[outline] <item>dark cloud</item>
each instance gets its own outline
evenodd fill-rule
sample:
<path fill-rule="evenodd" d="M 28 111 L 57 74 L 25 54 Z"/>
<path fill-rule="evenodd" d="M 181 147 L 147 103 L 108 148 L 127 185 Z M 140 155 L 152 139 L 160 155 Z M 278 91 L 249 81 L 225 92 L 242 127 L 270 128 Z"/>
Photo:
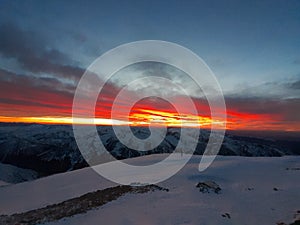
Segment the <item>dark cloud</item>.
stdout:
<path fill-rule="evenodd" d="M 0 69 L 0 111 L 2 116 L 72 116 L 72 109 L 73 99 L 76 87 L 76 85 L 64 82 L 54 77 L 38 77 L 21 74 L 16 74 L 12 72 Z M 111 106 L 120 88 L 111 83 L 107 83 L 104 87 L 99 96 L 100 97 L 97 103 L 97 110 L 96 114 L 101 117 L 109 118 L 110 114 Z M 89 90 L 96 90 L 94 84 L 100 83 L 95 79 L 100 79 L 92 73 L 89 76 L 91 84 Z M 88 99 L 84 99 L 82 107 L 84 107 L 88 104 L 92 104 Z M 122 105 L 128 105 L 125 101 Z M 130 100 L 130 96 L 128 96 L 127 100 Z"/>
<path fill-rule="evenodd" d="M 289 87 L 289 88 L 294 89 L 300 90 L 300 80 L 296 81 L 290 84 Z"/>
<path fill-rule="evenodd" d="M 68 79 L 77 80 L 81 77 L 85 70 L 76 66 L 72 66 L 72 60 L 66 55 L 60 51 L 46 44 L 45 38 L 38 34 L 32 31 L 28 31 L 24 30 L 12 23 L 8 23 L 0 25 L 0 53 L 5 57 L 12 58 L 16 59 L 21 66 L 25 69 L 31 72 L 36 73 L 48 73 L 62 77 Z"/>
<path fill-rule="evenodd" d="M 2 115 L 11 116 L 36 114 L 43 115 L 61 115 L 68 111 L 70 113 L 70 105 L 72 104 L 73 94 L 75 87 L 72 85 L 64 83 L 55 78 L 33 77 L 32 76 L 20 75 L 1 69 L 0 70 L 0 110 Z"/>
<path fill-rule="evenodd" d="M 231 93 L 227 93 L 227 97 L 230 98 L 253 99 L 285 99 L 300 98 L 300 78 L 297 74 L 297 76 L 293 78 L 286 78 L 285 81 L 280 80 L 264 82 L 256 86 L 244 85 L 237 86 L 235 90 Z"/>
<path fill-rule="evenodd" d="M 4 83 L 8 83 L 12 85 L 12 90 L 11 88 L 12 93 L 15 90 L 13 89 L 18 87 L 18 85 L 23 85 L 30 84 L 31 87 L 38 87 L 46 91 L 48 90 L 53 91 L 62 91 L 74 94 L 73 93 L 75 90 L 75 85 L 63 82 L 60 80 L 54 77 L 38 77 L 26 75 L 23 74 L 19 75 L 9 71 L 4 70 L 0 68 L 0 88 Z"/>
<path fill-rule="evenodd" d="M 269 98 L 257 98 L 235 97 L 237 98 L 231 97 L 226 97 L 226 104 L 229 111 L 244 113 L 264 115 L 268 115 L 274 119 L 281 121 L 295 121 L 300 122 L 300 98 L 283 99 Z"/>

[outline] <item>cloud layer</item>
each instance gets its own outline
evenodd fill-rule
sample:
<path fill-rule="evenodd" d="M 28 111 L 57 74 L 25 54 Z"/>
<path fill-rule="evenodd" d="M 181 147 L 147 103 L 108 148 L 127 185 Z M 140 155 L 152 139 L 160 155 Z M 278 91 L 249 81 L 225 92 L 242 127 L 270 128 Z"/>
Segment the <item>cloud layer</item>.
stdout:
<path fill-rule="evenodd" d="M 22 28 L 13 23 L 1 23 L 0 28 L 0 54 L 2 58 L 15 60 L 17 66 L 21 67 L 23 72 L 19 74 L 13 67 L 9 69 L 0 68 L 0 116 L 14 117 L 27 116 L 37 116 L 68 117 L 72 116 L 72 107 L 73 97 L 77 84 L 85 69 L 77 65 L 76 60 L 58 49 L 45 37 L 34 31 L 30 31 Z M 228 127 L 234 129 L 271 129 L 300 130 L 300 77 L 296 76 L 294 80 L 275 82 L 267 82 L 261 86 L 241 89 L 237 88 L 238 92 L 225 95 L 228 114 Z M 177 71 L 168 66 L 150 63 L 132 66 L 118 73 L 105 87 L 99 97 L 96 109 L 96 117 L 110 118 L 110 111 L 115 97 L 123 86 L 132 80 L 144 76 L 161 76 L 171 80 L 187 89 L 194 102 L 201 116 L 210 116 L 209 107 L 201 91 L 183 72 Z M 158 110 L 168 112 L 174 112 L 174 108 L 168 103 L 154 98 L 137 102 L 131 113 L 140 113 L 141 109 Z M 187 97 L 178 95 L 177 91 L 166 88 L 158 90 L 173 95 L 174 101 L 184 105 Z M 146 90 L 148 84 L 141 84 L 135 88 L 131 89 L 126 97 L 129 103 L 132 96 Z M 120 110 L 119 119 L 124 119 L 123 111 L 127 104 L 126 100 L 119 105 Z"/>

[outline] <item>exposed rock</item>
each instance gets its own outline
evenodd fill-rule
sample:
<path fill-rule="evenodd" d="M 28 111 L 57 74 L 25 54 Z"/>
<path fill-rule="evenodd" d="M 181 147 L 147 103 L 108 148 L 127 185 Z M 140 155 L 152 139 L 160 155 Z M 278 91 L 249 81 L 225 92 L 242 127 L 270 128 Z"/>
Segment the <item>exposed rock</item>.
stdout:
<path fill-rule="evenodd" d="M 220 186 L 213 181 L 207 181 L 203 182 L 200 182 L 195 186 L 200 189 L 198 190 L 203 193 L 210 193 L 212 191 L 218 194 L 219 194 L 221 190 Z"/>
<path fill-rule="evenodd" d="M 224 213 L 223 215 L 222 213 L 222 217 L 230 219 L 231 217 L 229 213 Z"/>
<path fill-rule="evenodd" d="M 55 221 L 67 217 L 87 212 L 87 211 L 101 206 L 107 203 L 117 199 L 122 196 L 128 193 L 139 194 L 156 191 L 168 191 L 168 189 L 160 187 L 156 185 L 138 186 L 136 187 L 123 185 L 104 189 L 89 193 L 76 198 L 71 199 L 57 204 L 49 205 L 43 208 L 38 209 L 29 211 L 24 213 L 20 213 L 11 215 L 0 215 L 0 224 L 11 225 L 33 225 L 48 222 Z"/>

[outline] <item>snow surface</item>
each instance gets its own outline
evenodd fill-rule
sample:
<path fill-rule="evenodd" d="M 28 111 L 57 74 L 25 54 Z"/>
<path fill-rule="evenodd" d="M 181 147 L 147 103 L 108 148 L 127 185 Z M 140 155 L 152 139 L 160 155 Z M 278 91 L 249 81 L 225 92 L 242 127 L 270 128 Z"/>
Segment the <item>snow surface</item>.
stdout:
<path fill-rule="evenodd" d="M 206 171 L 199 173 L 198 166 L 201 156 L 193 156 L 187 165 L 176 175 L 157 185 L 170 189 L 169 193 L 159 191 L 142 194 L 128 194 L 97 209 L 89 211 L 85 214 L 80 214 L 69 218 L 65 218 L 46 225 L 79 225 L 83 224 L 88 225 L 102 224 L 125 225 L 156 224 L 160 225 L 189 224 L 199 225 L 222 224 L 250 225 L 257 224 L 275 224 L 279 222 L 293 222 L 296 213 L 300 208 L 300 169 L 300 156 L 288 156 L 276 158 L 244 157 L 218 156 L 212 165 Z M 100 177 L 90 167 L 79 170 L 55 175 L 29 182 L 6 186 L 0 188 L 0 215 L 26 211 L 42 207 L 76 197 L 92 191 L 117 185 Z M 195 184 L 202 181 L 215 181 L 222 189 L 220 194 L 210 193 L 200 193 Z M 164 158 L 167 155 L 151 155 L 125 160 L 136 165 L 147 164 Z M 230 218 L 222 217 L 226 213 L 230 214 Z"/>

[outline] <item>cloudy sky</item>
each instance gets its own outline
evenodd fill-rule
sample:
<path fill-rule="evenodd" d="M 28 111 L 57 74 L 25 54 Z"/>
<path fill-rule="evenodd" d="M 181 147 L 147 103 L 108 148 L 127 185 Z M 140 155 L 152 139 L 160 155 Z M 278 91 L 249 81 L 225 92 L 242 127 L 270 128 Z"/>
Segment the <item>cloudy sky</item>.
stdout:
<path fill-rule="evenodd" d="M 83 1 L 0 1 L 0 117 L 2 121 L 16 121 L 21 117 L 70 117 L 74 92 L 78 82 L 87 67 L 98 57 L 105 52 L 121 44 L 141 40 L 163 40 L 177 43 L 188 48 L 200 56 L 212 70 L 220 83 L 225 96 L 229 121 L 233 123 L 232 128 L 251 129 L 300 130 L 300 1 L 294 1 L 126 1 L 91 1 L 87 3 Z M 149 74 L 156 69 L 181 83 L 188 84 L 189 81 L 179 74 L 166 67 L 148 66 L 134 67 L 126 71 L 126 79 L 132 79 L 140 73 Z M 107 100 L 115 94 L 123 84 L 119 79 L 114 79 L 107 89 Z M 109 104 L 99 103 L 98 117 L 108 117 Z M 192 96 L 200 107 L 202 101 L 193 85 L 188 85 Z M 150 103 L 140 103 L 145 105 Z"/>

